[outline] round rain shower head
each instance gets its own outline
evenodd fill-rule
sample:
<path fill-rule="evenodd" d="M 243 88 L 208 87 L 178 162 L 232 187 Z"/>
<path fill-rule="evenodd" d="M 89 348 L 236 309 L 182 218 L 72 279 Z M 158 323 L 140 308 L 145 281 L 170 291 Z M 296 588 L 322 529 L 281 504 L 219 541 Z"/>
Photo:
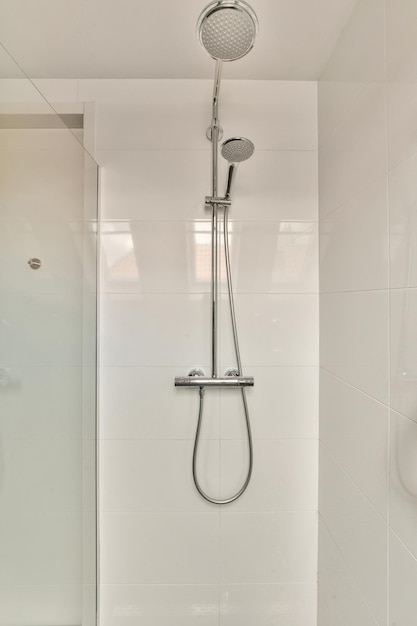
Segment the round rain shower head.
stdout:
<path fill-rule="evenodd" d="M 201 44 L 215 60 L 226 61 L 234 61 L 244 56 L 252 49 L 258 30 L 258 22 L 255 12 L 244 0 L 216 0 L 208 5 L 200 15 L 197 25 L 197 32 Z"/>
<path fill-rule="evenodd" d="M 255 148 L 253 143 L 248 139 L 241 137 L 233 137 L 235 138 L 228 139 L 222 144 L 221 151 L 222 156 L 230 163 L 239 163 L 248 159 L 252 156 Z"/>

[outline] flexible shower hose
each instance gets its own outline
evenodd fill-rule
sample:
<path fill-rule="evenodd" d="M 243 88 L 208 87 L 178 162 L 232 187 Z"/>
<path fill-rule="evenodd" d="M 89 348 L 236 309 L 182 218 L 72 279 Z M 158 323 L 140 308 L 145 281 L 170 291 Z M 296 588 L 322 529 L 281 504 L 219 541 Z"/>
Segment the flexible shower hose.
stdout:
<path fill-rule="evenodd" d="M 193 454 L 192 466 L 194 483 L 198 491 L 203 498 L 209 502 L 220 505 L 230 503 L 238 499 L 245 491 L 250 481 L 253 467 L 253 447 L 250 420 L 245 390 L 242 386 L 241 388 L 242 399 L 244 410 L 249 456 L 248 470 L 246 478 L 241 488 L 235 494 L 228 498 L 224 499 L 216 499 L 209 496 L 201 487 L 198 481 L 196 465 L 197 465 L 197 458 L 203 414 L 204 404 L 204 387 L 199 387 L 199 409 Z M 236 358 L 238 369 L 238 375 L 242 375 L 242 371 L 235 313 L 230 263 L 230 258 L 228 238 L 228 207 L 224 207 L 224 242 L 228 292 L 230 309 Z"/>

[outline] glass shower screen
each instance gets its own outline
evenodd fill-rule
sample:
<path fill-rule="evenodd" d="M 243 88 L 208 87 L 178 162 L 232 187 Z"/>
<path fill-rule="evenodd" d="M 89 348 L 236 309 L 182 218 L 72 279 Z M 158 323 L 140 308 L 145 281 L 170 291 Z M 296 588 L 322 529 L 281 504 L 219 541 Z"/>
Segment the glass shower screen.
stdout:
<path fill-rule="evenodd" d="M 93 626 L 96 622 L 96 268 L 97 166 L 82 146 L 83 114 L 72 109 L 58 116 L 4 50 L 0 48 L 0 555 L 0 626 Z"/>

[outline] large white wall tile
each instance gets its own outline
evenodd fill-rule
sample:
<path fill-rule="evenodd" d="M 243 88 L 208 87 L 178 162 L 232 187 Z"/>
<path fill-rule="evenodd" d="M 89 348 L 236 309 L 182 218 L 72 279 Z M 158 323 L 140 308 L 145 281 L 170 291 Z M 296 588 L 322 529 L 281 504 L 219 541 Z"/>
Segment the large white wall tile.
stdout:
<path fill-rule="evenodd" d="M 104 221 L 101 226 L 101 291 L 113 293 L 204 293 L 211 291 L 211 220 L 183 221 Z M 229 223 L 229 241 L 234 289 L 235 293 L 317 293 L 317 224 L 310 222 L 234 222 Z M 220 245 L 222 290 L 227 291 L 223 243 L 221 236 Z M 257 260 L 254 264 L 254 253 Z"/>
<path fill-rule="evenodd" d="M 388 500 L 388 471 L 387 462 L 388 452 L 389 408 L 378 402 L 322 369 L 320 375 L 320 440 L 343 467 L 378 510 L 383 517 L 387 518 Z"/>
<path fill-rule="evenodd" d="M 398 624 L 402 626 L 413 626 L 417 612 L 417 598 L 415 592 L 417 584 L 417 560 L 397 537 L 392 531 L 390 534 L 390 613 L 389 618 L 391 624 Z"/>
<path fill-rule="evenodd" d="M 320 479 L 319 507 L 324 521 L 333 539 L 338 546 L 343 558 L 355 581 L 379 624 L 386 624 L 387 580 L 387 526 L 385 522 L 344 471 L 327 452 L 322 445 L 320 452 Z"/>
<path fill-rule="evenodd" d="M 101 474 L 101 508 L 102 512 L 113 511 L 140 511 L 145 512 L 168 511 L 206 511 L 212 507 L 198 494 L 194 485 L 192 474 L 193 441 L 151 441 L 107 440 L 100 443 L 100 456 L 103 468 Z M 198 449 L 197 464 L 197 472 L 199 483 L 204 490 L 216 499 L 219 494 L 219 442 L 210 440 L 200 441 Z M 126 481 L 126 476 L 135 476 L 135 481 Z"/>
<path fill-rule="evenodd" d="M 414 112 L 417 105 L 417 80 L 415 77 L 413 81 L 405 80 L 392 81 L 387 88 L 388 95 L 387 99 L 388 121 L 389 168 L 393 169 L 401 163 L 415 154 L 417 150 L 417 143 L 416 139 L 417 127 Z M 409 63 L 409 55 L 414 53 L 415 41 L 412 42 L 411 50 L 406 50 L 405 55 L 405 63 Z M 416 37 L 415 31 L 412 38 Z"/>
<path fill-rule="evenodd" d="M 102 367 L 100 373 L 101 410 L 100 415 L 100 438 L 105 439 L 154 439 L 163 440 L 190 439 L 194 438 L 199 407 L 198 391 L 184 388 L 174 388 L 174 380 L 176 376 L 186 376 L 190 369 L 179 367 Z M 220 406 L 219 389 L 206 390 L 204 401 L 204 410 L 201 437 L 215 439 L 219 434 Z M 210 376 L 209 366 L 202 366 L 205 373 Z"/>
<path fill-rule="evenodd" d="M 102 195 L 102 214 L 105 219 L 149 219 L 158 220 L 205 219 L 210 213 L 204 206 L 204 198 L 211 193 L 210 169 L 211 165 L 210 149 L 188 150 L 175 148 L 170 150 L 157 149 L 149 150 L 98 150 L 96 155 L 101 167 Z M 233 192 L 233 207 L 230 211 L 230 220 L 316 220 L 318 211 L 317 151 L 262 150 L 257 147 L 251 161 L 241 166 L 237 174 Z M 221 159 L 220 166 L 220 192 L 226 186 L 227 164 Z"/>
<path fill-rule="evenodd" d="M 259 440 L 254 443 L 254 465 L 251 481 L 244 495 L 227 508 L 231 511 L 259 512 L 266 511 L 315 511 L 317 506 L 318 452 L 316 440 L 285 440 L 271 441 Z M 220 475 L 221 497 L 226 498 L 237 492 L 246 479 L 248 464 L 248 448 L 246 440 L 221 441 L 221 471 Z"/>
<path fill-rule="evenodd" d="M 211 221 L 198 220 L 191 222 L 165 220 L 163 221 L 104 221 L 101 226 L 101 291 L 113 293 L 210 293 L 211 285 Z"/>
<path fill-rule="evenodd" d="M 233 204 L 230 210 L 230 220 L 266 221 L 281 220 L 291 222 L 297 220 L 317 221 L 318 217 L 318 181 L 317 152 L 313 150 L 309 151 L 291 150 L 278 150 L 262 149 L 256 145 L 254 154 L 249 161 L 241 166 L 237 174 L 233 191 Z M 225 177 L 228 170 L 222 162 L 220 168 L 222 184 L 219 189 L 225 189 Z"/>
<path fill-rule="evenodd" d="M 417 152 L 416 131 L 417 129 L 414 112 L 417 100 L 417 74 L 413 59 L 417 50 L 416 42 L 417 24 L 413 3 L 403 2 L 395 3 L 391 0 L 387 1 L 387 74 L 388 130 L 389 152 L 389 165 L 391 169 Z"/>
<path fill-rule="evenodd" d="M 417 166 L 417 155 L 405 161 L 389 173 L 389 203 L 390 225 L 390 288 L 405 287 L 417 287 L 417 216 L 415 208 L 417 203 L 417 184 L 415 173 Z"/>
<path fill-rule="evenodd" d="M 171 366 L 175 365 L 192 368 L 209 361 L 210 340 L 209 336 L 210 326 L 209 317 L 210 307 L 208 295 L 141 294 L 101 294 L 101 361 L 104 366 Z"/>
<path fill-rule="evenodd" d="M 100 165 L 100 174 L 102 194 L 101 209 L 103 219 L 108 220 L 120 219 L 125 220 L 163 220 L 206 219 L 209 214 L 204 205 L 205 196 L 211 193 L 210 173 L 211 159 L 208 145 L 207 149 L 191 150 L 177 149 L 139 150 L 97 150 L 97 159 Z"/>
<path fill-rule="evenodd" d="M 199 624 L 206 626 L 217 626 L 219 618 L 219 594 L 217 585 L 146 585 L 103 585 L 101 595 L 102 599 L 100 615 L 101 626 L 125 626 L 135 620 L 146 622 L 147 626 L 164 626 L 168 623 L 172 626 L 192 626 Z"/>
<path fill-rule="evenodd" d="M 314 367 L 250 367 L 247 375 L 253 375 L 255 380 L 255 387 L 246 389 L 246 394 L 251 416 L 252 434 L 255 439 L 316 439 L 318 435 L 318 369 Z M 222 437 L 229 439 L 237 439 L 245 437 L 245 428 L 240 394 L 235 393 L 231 390 L 222 390 L 220 400 Z M 296 393 L 301 385 L 303 389 L 303 395 Z M 221 371 L 227 369 L 223 367 Z"/>
<path fill-rule="evenodd" d="M 359 78 L 344 81 L 342 76 L 338 75 L 325 80 L 321 77 L 318 83 L 318 138 L 319 150 L 330 134 L 337 126 L 339 122 L 346 114 L 349 108 L 360 93 L 365 88 L 367 83 L 361 82 Z"/>
<path fill-rule="evenodd" d="M 299 512 L 253 513 L 221 513 L 221 538 L 220 549 L 221 583 L 304 583 L 316 581 L 317 555 L 316 551 L 317 517 L 315 512 L 304 511 Z"/>
<path fill-rule="evenodd" d="M 239 333 L 241 358 L 246 367 L 266 365 L 271 366 L 313 366 L 317 364 L 318 323 L 318 313 L 317 296 L 312 294 L 265 295 L 261 294 L 237 294 L 234 299 Z M 220 357 L 221 362 L 233 365 L 235 360 L 227 298 L 223 295 L 221 312 Z"/>
<path fill-rule="evenodd" d="M 245 374 L 254 376 L 254 388 L 247 388 L 246 393 L 250 414 L 253 435 L 254 439 L 318 439 L 318 367 L 247 367 L 243 364 Z M 222 438 L 231 439 L 237 439 L 245 437 L 245 425 L 241 394 L 233 390 L 222 390 L 220 398 L 221 422 L 221 430 Z M 227 367 L 221 366 L 219 372 L 224 373 Z M 303 388 L 303 394 L 299 393 L 299 388 Z"/>
<path fill-rule="evenodd" d="M 336 209 L 386 172 L 387 161 L 386 152 L 386 116 L 385 87 L 378 83 L 371 83 L 357 97 L 347 113 L 322 145 L 319 154 L 319 198 L 320 216 L 323 217 Z"/>
<path fill-rule="evenodd" d="M 389 306 L 387 291 L 372 291 L 368 292 L 355 292 L 322 294 L 320 298 L 321 329 L 320 344 L 321 366 L 384 403 L 388 401 L 388 335 L 389 329 L 388 308 Z"/>
<path fill-rule="evenodd" d="M 345 204 L 322 219 L 320 223 L 320 287 L 323 292 L 380 289 L 388 289 L 388 249 L 388 225 L 387 182 L 385 176 L 349 200 Z"/>
<path fill-rule="evenodd" d="M 410 420 L 392 411 L 391 418 L 391 447 L 390 470 L 390 526 L 413 554 L 417 559 L 417 538 L 416 534 L 417 518 L 417 462 L 415 453 L 417 445 L 417 424 Z"/>
<path fill-rule="evenodd" d="M 288 584 L 222 585 L 221 591 L 220 624 L 224 626 L 251 626 L 255 624 L 259 626 L 267 626 L 284 623 L 290 626 L 316 626 L 316 585 L 311 583 L 299 584 Z"/>
<path fill-rule="evenodd" d="M 103 584 L 165 584 L 170 583 L 195 584 L 218 583 L 219 523 L 216 508 L 213 504 L 213 513 L 101 513 L 101 579 Z"/>
<path fill-rule="evenodd" d="M 417 289 L 400 289 L 391 291 L 390 296 L 391 330 L 391 403 L 393 408 L 417 422 L 417 359 L 415 350 L 417 343 L 417 330 L 415 322 L 417 309 Z"/>
<path fill-rule="evenodd" d="M 373 614 L 348 568 L 338 547 L 320 516 L 319 521 L 319 577 L 318 600 L 318 622 L 320 626 L 352 626 L 353 623 L 362 626 L 379 626 Z"/>
<path fill-rule="evenodd" d="M 233 222 L 229 224 L 229 242 L 233 288 L 235 293 L 318 293 L 317 255 L 318 249 L 317 224 L 309 222 L 254 222 Z M 222 290 L 227 293 L 227 286 L 224 266 L 222 266 Z"/>

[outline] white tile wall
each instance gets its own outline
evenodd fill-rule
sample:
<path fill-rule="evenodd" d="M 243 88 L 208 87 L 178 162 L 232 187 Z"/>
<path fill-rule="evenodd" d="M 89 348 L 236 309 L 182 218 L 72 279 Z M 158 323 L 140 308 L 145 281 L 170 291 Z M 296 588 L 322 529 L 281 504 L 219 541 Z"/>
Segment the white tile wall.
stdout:
<path fill-rule="evenodd" d="M 251 415 L 252 432 L 254 439 L 274 440 L 279 439 L 316 439 L 318 435 L 318 373 L 316 367 L 259 367 L 251 366 L 244 371 L 254 376 L 256 387 L 247 389 L 246 393 Z M 240 397 L 229 390 L 222 390 L 220 406 L 221 424 L 221 434 L 224 439 L 238 439 L 244 436 L 244 422 L 242 417 Z M 300 384 L 303 389 L 303 394 L 298 394 Z M 225 371 L 227 366 L 222 366 L 219 371 Z"/>
<path fill-rule="evenodd" d="M 391 418 L 391 447 L 390 470 L 390 524 L 393 530 L 402 540 L 417 560 L 417 539 L 415 530 L 417 521 L 417 484 L 415 451 L 417 443 L 417 427 L 416 423 L 392 411 Z"/>
<path fill-rule="evenodd" d="M 258 294 L 235 294 L 236 314 L 239 326 L 241 352 L 248 366 L 313 366 L 318 364 L 318 349 L 316 329 L 318 324 L 318 299 L 316 294 L 290 294 L 280 295 Z M 233 341 L 229 330 L 230 314 L 227 308 L 227 296 L 222 296 L 221 339 L 220 359 L 222 363 L 232 364 L 234 360 Z"/>
<path fill-rule="evenodd" d="M 210 584 L 218 582 L 219 537 L 219 522 L 215 507 L 212 504 L 212 512 L 198 513 L 181 512 L 141 513 L 117 512 L 119 513 L 101 513 L 101 536 L 102 540 L 101 557 L 101 579 L 103 584 Z"/>
<path fill-rule="evenodd" d="M 339 207 L 365 188 L 368 184 L 382 176 L 386 170 L 387 156 L 385 86 L 379 83 L 369 83 L 360 93 L 320 148 L 319 157 L 320 203 L 320 216 L 323 217 Z"/>
<path fill-rule="evenodd" d="M 207 626 L 217 626 L 219 619 L 219 594 L 217 585 L 201 585 L 197 584 L 181 585 L 102 585 L 101 626 L 122 626 L 133 621 L 142 621 L 151 626 L 164 626 L 168 623 L 174 626 L 192 626 L 197 622 Z"/>
<path fill-rule="evenodd" d="M 324 524 L 319 546 L 319 626 L 362 624 L 411 625 L 416 621 L 415 595 L 417 542 L 416 535 L 416 507 L 417 497 L 415 451 L 417 404 L 415 379 L 417 370 L 415 321 L 416 297 L 415 255 L 416 157 L 417 153 L 415 107 L 417 99 L 416 46 L 417 13 L 413 2 L 359 0 L 319 82 L 320 244 L 321 328 L 321 405 L 320 509 Z"/>
<path fill-rule="evenodd" d="M 102 367 L 100 374 L 101 412 L 100 413 L 100 435 L 102 439 L 120 439 L 163 440 L 190 439 L 194 438 L 198 408 L 198 395 L 191 393 L 186 389 L 174 388 L 174 376 L 187 375 L 189 368 L 175 367 Z M 217 439 L 219 435 L 220 407 L 220 393 L 212 389 L 205 397 L 205 420 L 202 427 L 201 438 Z M 207 364 L 196 364 L 208 373 L 210 369 Z M 164 394 L 159 393 L 161 386 L 166 390 Z M 136 406 L 138 395 L 140 399 L 140 407 Z M 175 415 L 172 414 L 175 405 Z"/>
<path fill-rule="evenodd" d="M 326 371 L 322 370 L 320 380 L 320 424 L 321 442 L 337 460 L 379 512 L 386 520 L 388 507 L 388 469 L 387 465 L 389 424 L 389 408 Z"/>
<path fill-rule="evenodd" d="M 416 21 L 412 10 L 406 5 L 410 3 L 402 3 L 397 7 L 391 0 L 386 4 L 389 17 L 387 21 L 387 70 L 388 88 L 387 93 L 388 117 L 389 164 L 391 169 L 415 154 L 417 149 L 416 134 L 417 129 L 413 112 L 417 97 L 416 72 L 413 61 L 415 50 Z"/>
<path fill-rule="evenodd" d="M 320 576 L 318 596 L 319 609 L 318 614 L 318 621 L 321 626 L 350 626 L 354 623 L 360 626 L 377 626 L 378 622 L 369 607 L 345 561 L 334 539 L 320 516 L 319 521 L 319 570 Z"/>
<path fill-rule="evenodd" d="M 232 503 L 227 510 L 234 511 L 315 511 L 317 502 L 317 473 L 311 469 L 318 466 L 317 440 L 288 439 L 286 440 L 260 440 L 256 442 L 257 459 L 247 496 Z M 240 485 L 244 482 L 248 459 L 247 444 L 244 438 L 240 440 L 228 440 L 221 442 L 221 498 L 237 491 Z"/>
<path fill-rule="evenodd" d="M 101 442 L 102 480 L 104 486 L 101 504 L 102 511 L 148 512 L 167 511 L 205 511 L 206 507 L 204 501 L 195 490 L 192 477 L 190 461 L 194 442 L 190 440 L 108 440 Z M 199 444 L 197 469 L 200 483 L 203 489 L 218 498 L 219 492 L 219 446 L 217 440 L 203 440 Z M 135 477 L 134 484 L 126 480 L 126 475 Z"/>
<path fill-rule="evenodd" d="M 272 623 L 285 623 L 291 626 L 316 626 L 316 585 L 312 583 L 299 583 L 297 584 L 261 584 L 243 585 L 229 584 L 221 586 L 221 622 L 227 626 L 238 624 L 245 626 L 251 626 L 255 623 L 260 626 L 266 626 Z"/>
<path fill-rule="evenodd" d="M 392 288 L 411 287 L 417 287 L 416 262 L 417 247 L 416 236 L 416 215 L 415 208 L 417 200 L 417 185 L 414 173 L 417 166 L 417 155 L 413 155 L 410 159 L 406 160 L 397 167 L 389 172 L 390 241 L 390 284 Z"/>
<path fill-rule="evenodd" d="M 414 592 L 417 581 L 417 560 L 395 534 L 391 531 L 390 538 L 390 622 L 401 624 L 405 626 L 412 626 L 417 610 L 416 596 Z"/>
<path fill-rule="evenodd" d="M 208 295 L 198 294 L 122 294 L 101 294 L 101 329 L 102 337 L 101 360 L 103 366 L 169 366 L 176 365 L 183 368 L 191 367 L 198 363 L 207 363 L 210 358 L 210 300 Z"/>
<path fill-rule="evenodd" d="M 220 534 L 220 573 L 221 583 L 311 583 L 316 581 L 316 570 L 317 552 L 316 548 L 317 520 L 316 512 L 303 512 L 285 511 L 287 512 L 223 513 L 221 517 Z"/>
<path fill-rule="evenodd" d="M 319 504 L 322 517 L 361 593 L 365 597 L 371 611 L 375 616 L 377 623 L 386 624 L 387 572 L 387 526 L 384 520 L 361 492 L 349 476 L 322 446 L 320 458 L 320 485 Z"/>
<path fill-rule="evenodd" d="M 322 333 L 320 350 L 321 366 L 366 393 L 383 402 L 388 401 L 388 384 L 389 364 L 388 360 L 389 314 L 388 292 L 384 290 L 374 290 L 376 291 L 335 293 L 322 294 L 320 298 L 321 327 L 326 331 Z"/>
<path fill-rule="evenodd" d="M 351 291 L 374 289 L 387 289 L 389 266 L 387 181 L 385 175 L 325 217 L 320 221 L 320 286 L 322 292 Z"/>
<path fill-rule="evenodd" d="M 417 422 L 417 395 L 416 378 L 417 366 L 414 349 L 417 341 L 417 331 L 415 321 L 415 315 L 417 304 L 417 289 L 396 289 L 391 292 L 390 299 L 391 321 L 391 385 L 392 407 L 396 410 Z"/>
<path fill-rule="evenodd" d="M 204 219 L 208 215 L 202 200 L 210 187 L 210 151 L 208 146 L 204 146 L 199 150 L 171 149 L 134 150 L 130 151 L 107 149 L 97 150 L 97 156 L 102 166 L 102 213 L 104 219 L 194 220 L 198 218 Z M 263 150 L 256 146 L 251 162 L 240 166 L 238 174 L 239 183 L 235 188 L 236 205 L 230 212 L 230 219 L 247 220 L 315 220 L 317 216 L 317 156 L 315 151 L 303 151 L 289 150 L 281 151 Z M 221 189 L 225 184 L 225 172 L 221 173 Z M 139 211 L 139 207 L 150 209 L 150 213 Z"/>
<path fill-rule="evenodd" d="M 198 366 L 210 374 L 210 218 L 202 203 L 210 188 L 210 149 L 204 133 L 210 117 L 211 81 L 79 81 L 80 97 L 97 101 L 97 157 L 102 166 L 101 353 L 100 403 L 101 523 L 101 615 L 105 626 L 117 626 L 138 619 L 155 626 L 167 623 L 190 624 L 285 623 L 298 626 L 315 624 L 318 397 L 317 188 L 316 86 L 312 83 L 256 82 L 224 81 L 222 97 L 222 122 L 226 137 L 236 134 L 250 137 L 256 145 L 254 158 L 239 166 L 230 216 L 230 246 L 237 318 L 245 373 L 255 376 L 255 387 L 247 393 L 253 423 L 255 458 L 253 481 L 240 501 L 223 509 L 205 502 L 196 492 L 191 475 L 192 449 L 198 409 L 198 394 L 174 387 L 174 378 Z M 205 490 L 216 496 L 238 490 L 245 477 L 247 450 L 242 440 L 243 415 L 240 393 L 207 390 L 197 472 Z M 224 259 L 221 253 L 220 371 L 235 365 L 226 295 Z M 220 189 L 225 184 L 226 164 L 222 160 Z"/>

